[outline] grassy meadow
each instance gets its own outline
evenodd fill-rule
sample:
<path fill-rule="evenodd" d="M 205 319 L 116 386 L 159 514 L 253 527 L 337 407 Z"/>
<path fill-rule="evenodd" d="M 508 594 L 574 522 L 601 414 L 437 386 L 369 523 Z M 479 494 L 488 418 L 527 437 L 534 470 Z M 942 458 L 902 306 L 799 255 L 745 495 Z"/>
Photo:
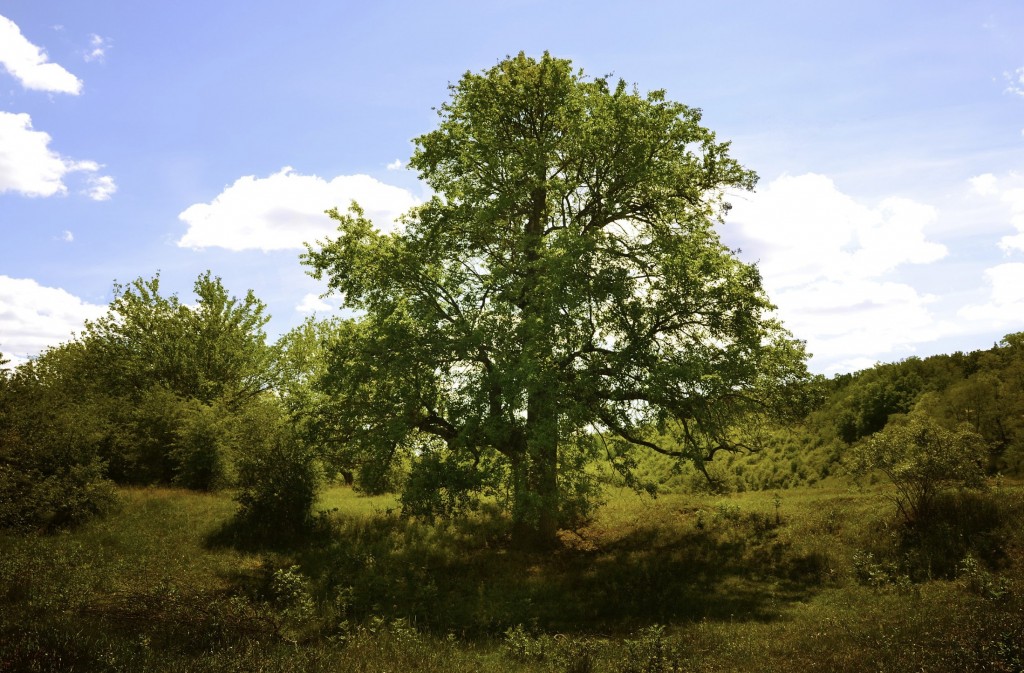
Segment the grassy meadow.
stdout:
<path fill-rule="evenodd" d="M 725 495 L 670 494 L 652 498 L 612 488 L 591 523 L 577 530 L 561 532 L 561 547 L 552 553 L 524 553 L 511 546 L 502 520 L 486 510 L 458 523 L 431 523 L 401 518 L 394 498 L 361 496 L 342 486 L 324 492 L 314 532 L 277 549 L 240 544 L 229 523 L 236 506 L 227 493 L 205 494 L 167 488 L 121 489 L 118 512 L 70 531 L 49 535 L 0 534 L 0 671 L 637 671 L 1021 671 L 1024 663 L 1024 485 L 1012 483 L 993 484 L 987 493 L 950 495 L 938 530 L 909 530 L 898 523 L 885 486 L 857 487 L 828 479 L 816 487 Z"/>

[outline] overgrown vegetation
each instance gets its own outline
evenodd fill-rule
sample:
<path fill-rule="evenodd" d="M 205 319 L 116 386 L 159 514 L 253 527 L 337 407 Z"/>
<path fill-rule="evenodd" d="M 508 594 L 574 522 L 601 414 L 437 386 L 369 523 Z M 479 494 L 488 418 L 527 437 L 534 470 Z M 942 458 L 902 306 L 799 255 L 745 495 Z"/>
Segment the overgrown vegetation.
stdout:
<path fill-rule="evenodd" d="M 402 231 L 384 236 L 355 205 L 339 221 L 339 238 L 310 247 L 303 260 L 362 313 L 355 319 L 310 320 L 269 345 L 264 305 L 251 293 L 234 298 L 210 271 L 196 278 L 193 303 L 162 294 L 159 277 L 117 285 L 108 311 L 71 340 L 12 370 L 0 355 L 0 671 L 460 670 L 471 671 L 961 670 L 1024 671 L 1024 472 L 1024 333 L 1009 334 L 993 349 L 885 364 L 829 380 L 805 375 L 803 348 L 774 320 L 757 272 L 721 245 L 714 230 L 723 187 L 750 188 L 755 180 L 700 123 L 699 111 L 576 72 L 566 60 L 519 56 L 454 84 L 438 130 L 419 138 L 412 164 L 439 195 L 407 215 Z"/>
<path fill-rule="evenodd" d="M 234 510 L 230 496 L 160 488 L 122 490 L 123 505 L 116 513 L 61 535 L 0 535 L 0 670 L 191 671 L 257 670 L 370 671 L 784 671 L 941 670 L 974 671 L 1019 670 L 1024 630 L 1024 581 L 1019 561 L 1024 538 L 1024 487 L 1002 484 L 987 496 L 941 506 L 959 509 L 967 541 L 958 547 L 916 537 L 895 518 L 882 485 L 866 490 L 838 486 L 736 495 L 667 495 L 654 499 L 621 489 L 610 490 L 589 526 L 562 533 L 562 547 L 555 553 L 526 552 L 511 545 L 507 527 L 484 511 L 457 524 L 401 518 L 391 496 L 368 498 L 342 486 L 328 491 L 319 506 L 317 532 L 286 547 L 237 549 L 219 536 Z M 955 559 L 951 572 L 938 574 L 938 553 Z"/>

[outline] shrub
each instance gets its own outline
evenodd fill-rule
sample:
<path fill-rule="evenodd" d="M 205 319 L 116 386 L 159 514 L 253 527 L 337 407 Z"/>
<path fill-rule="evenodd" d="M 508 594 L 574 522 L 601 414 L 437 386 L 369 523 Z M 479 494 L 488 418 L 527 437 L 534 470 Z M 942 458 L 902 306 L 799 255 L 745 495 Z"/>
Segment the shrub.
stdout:
<path fill-rule="evenodd" d="M 459 456 L 446 452 L 435 451 L 420 456 L 413 462 L 401 498 L 403 514 L 423 517 L 431 520 L 436 517 L 451 518 L 474 508 L 477 501 L 477 494 L 482 486 L 482 474 L 471 462 L 459 460 Z"/>
<path fill-rule="evenodd" d="M 948 430 L 929 417 L 921 415 L 911 415 L 894 421 L 856 447 L 853 453 L 853 466 L 856 472 L 863 474 L 876 469 L 882 471 L 896 487 L 895 503 L 907 523 L 923 523 L 933 514 L 937 496 L 952 488 L 977 488 L 984 485 L 985 442 L 981 436 L 965 425 L 954 431 Z"/>
<path fill-rule="evenodd" d="M 219 404 L 210 405 L 194 400 L 182 403 L 183 412 L 175 431 L 175 442 L 170 454 L 175 464 L 174 482 L 187 488 L 202 490 L 211 490 L 227 486 L 232 482 L 232 467 L 230 457 L 228 415 Z"/>
<path fill-rule="evenodd" d="M 240 448 L 237 467 L 239 490 L 235 498 L 240 505 L 239 519 L 249 531 L 264 539 L 287 537 L 305 530 L 311 522 L 311 511 L 322 482 L 321 471 L 312 450 L 297 438 L 287 425 L 275 400 L 270 399 L 256 403 L 247 411 L 244 425 L 246 445 Z"/>
<path fill-rule="evenodd" d="M 664 626 L 656 624 L 641 630 L 633 639 L 626 640 L 622 659 L 619 663 L 618 669 L 624 673 L 668 673 L 681 670 L 680 653 L 666 638 Z"/>
<path fill-rule="evenodd" d="M 117 503 L 113 484 L 103 477 L 103 464 L 96 459 L 86 464 L 70 465 L 45 475 L 37 471 L 20 469 L 14 465 L 0 463 L 0 528 L 29 529 L 43 529 L 50 530 L 79 524 L 95 516 L 105 514 Z"/>
<path fill-rule="evenodd" d="M 37 360 L 24 365 L 12 375 L 0 374 L 0 528 L 31 529 L 52 529 L 77 524 L 109 510 L 115 501 L 113 489 L 105 477 L 105 463 L 96 455 L 95 448 L 106 432 L 105 424 L 92 412 L 88 398 L 76 397 L 49 368 L 72 350 L 62 348 L 49 351 Z"/>

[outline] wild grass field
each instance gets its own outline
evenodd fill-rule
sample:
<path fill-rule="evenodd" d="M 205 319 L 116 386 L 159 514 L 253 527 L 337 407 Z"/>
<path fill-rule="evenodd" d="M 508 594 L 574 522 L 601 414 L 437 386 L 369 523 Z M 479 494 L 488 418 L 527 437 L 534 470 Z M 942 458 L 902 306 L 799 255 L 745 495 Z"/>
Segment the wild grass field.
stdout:
<path fill-rule="evenodd" d="M 394 498 L 361 496 L 344 487 L 331 488 L 321 497 L 316 531 L 282 549 L 255 548 L 237 542 L 228 523 L 236 506 L 227 493 L 205 494 L 165 488 L 123 489 L 117 513 L 73 530 L 46 536 L 0 533 L 0 671 L 636 671 L 1021 671 L 1024 664 L 1024 485 L 994 483 L 985 494 L 952 494 L 943 501 L 942 523 L 931 530 L 910 530 L 898 522 L 885 485 L 861 489 L 837 480 L 816 487 L 729 495 L 665 495 L 654 499 L 625 490 L 610 489 L 592 522 L 576 531 L 561 531 L 561 546 L 553 552 L 519 552 L 510 544 L 504 523 L 486 510 L 461 522 L 434 524 L 400 517 Z"/>

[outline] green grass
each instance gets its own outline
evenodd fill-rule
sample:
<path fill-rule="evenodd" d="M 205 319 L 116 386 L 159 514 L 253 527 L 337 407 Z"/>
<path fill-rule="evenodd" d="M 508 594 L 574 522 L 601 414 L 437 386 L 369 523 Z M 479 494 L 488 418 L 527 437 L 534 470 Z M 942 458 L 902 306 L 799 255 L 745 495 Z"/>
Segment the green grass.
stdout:
<path fill-rule="evenodd" d="M 75 530 L 48 536 L 0 534 L 0 671 L 567 671 L 791 671 L 1022 670 L 1024 652 L 1024 487 L 1011 483 L 981 498 L 950 499 L 943 534 L 909 534 L 899 526 L 882 486 L 862 491 L 832 480 L 814 488 L 739 493 L 728 496 L 670 494 L 655 499 L 612 488 L 591 524 L 561 533 L 562 547 L 551 553 L 526 553 L 511 546 L 505 523 L 486 511 L 457 524 L 429 524 L 401 518 L 394 497 L 363 497 L 346 488 L 332 488 L 320 499 L 317 532 L 287 549 L 240 549 L 225 544 L 219 535 L 236 508 L 228 494 L 205 495 L 170 489 L 124 489 L 118 512 Z M 978 563 L 941 573 L 952 553 L 958 566 L 968 552 Z"/>

